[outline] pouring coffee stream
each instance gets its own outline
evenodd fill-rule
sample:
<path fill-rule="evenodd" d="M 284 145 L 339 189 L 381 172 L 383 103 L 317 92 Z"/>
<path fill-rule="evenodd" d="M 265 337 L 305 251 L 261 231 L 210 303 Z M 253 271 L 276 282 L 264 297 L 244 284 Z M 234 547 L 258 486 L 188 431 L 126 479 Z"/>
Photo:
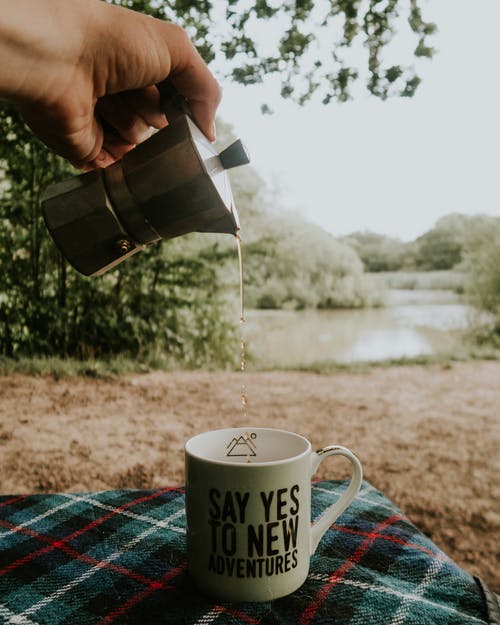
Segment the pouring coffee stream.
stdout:
<path fill-rule="evenodd" d="M 236 141 L 219 154 L 195 123 L 187 102 L 176 90 L 170 81 L 166 80 L 158 85 L 162 109 L 165 113 L 169 124 L 129 152 L 120 160 L 106 168 L 95 170 L 52 185 L 45 192 L 42 199 L 42 209 L 48 230 L 62 254 L 75 269 L 87 276 L 100 275 L 149 245 L 161 240 L 173 238 L 190 232 L 237 233 L 240 226 L 227 172 L 231 168 L 249 163 L 249 155 L 240 140 Z"/>
<path fill-rule="evenodd" d="M 246 321 L 244 305 L 244 290 L 243 267 L 242 241 L 239 233 L 238 232 L 235 236 L 237 245 L 239 270 L 239 277 L 240 313 L 240 369 L 242 376 L 245 372 L 246 368 L 246 343 L 244 333 L 244 325 Z M 247 415 L 247 408 L 248 400 L 245 379 L 243 379 L 241 389 L 241 402 L 243 409 L 243 414 L 244 420 L 246 423 Z"/>

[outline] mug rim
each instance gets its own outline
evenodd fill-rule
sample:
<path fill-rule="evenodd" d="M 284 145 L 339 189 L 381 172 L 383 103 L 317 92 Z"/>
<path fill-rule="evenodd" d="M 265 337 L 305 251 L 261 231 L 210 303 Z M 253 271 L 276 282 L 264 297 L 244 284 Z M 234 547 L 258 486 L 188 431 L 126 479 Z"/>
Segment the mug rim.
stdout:
<path fill-rule="evenodd" d="M 310 454 L 312 450 L 312 446 L 309 440 L 300 434 L 279 428 L 244 426 L 243 427 L 219 428 L 202 432 L 193 436 L 187 440 L 184 446 L 185 455 L 200 461 L 212 464 L 224 466 L 235 466 L 253 469 L 264 467 L 275 466 L 293 462 Z M 301 452 L 282 459 L 265 461 L 260 462 L 256 461 L 249 463 L 245 460 L 237 461 L 216 459 L 191 451 L 188 447 L 193 445 L 196 440 L 204 437 L 210 434 L 220 434 L 233 432 L 243 430 L 250 430 L 253 432 L 273 432 L 287 435 L 298 439 L 305 444 L 305 449 Z"/>

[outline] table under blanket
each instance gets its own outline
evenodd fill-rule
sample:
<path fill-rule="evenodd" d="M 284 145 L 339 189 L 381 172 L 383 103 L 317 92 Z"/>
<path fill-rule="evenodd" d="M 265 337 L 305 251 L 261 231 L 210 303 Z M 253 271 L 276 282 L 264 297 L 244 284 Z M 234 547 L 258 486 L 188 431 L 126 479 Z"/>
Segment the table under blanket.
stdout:
<path fill-rule="evenodd" d="M 12 625 L 98 625 L 235 624 L 258 625 L 369 625 L 436 624 L 470 625 L 488 623 L 483 593 L 473 578 L 458 566 L 404 516 L 390 500 L 365 481 L 358 497 L 327 532 L 311 560 L 310 573 L 304 585 L 291 596 L 265 603 L 218 603 L 202 595 L 193 585 L 187 572 L 184 497 L 184 488 L 169 488 L 150 490 L 120 490 L 79 494 L 67 493 L 0 497 L 0 623 Z M 314 483 L 312 497 L 313 518 L 336 499 L 346 486 L 346 482 L 329 481 Z"/>

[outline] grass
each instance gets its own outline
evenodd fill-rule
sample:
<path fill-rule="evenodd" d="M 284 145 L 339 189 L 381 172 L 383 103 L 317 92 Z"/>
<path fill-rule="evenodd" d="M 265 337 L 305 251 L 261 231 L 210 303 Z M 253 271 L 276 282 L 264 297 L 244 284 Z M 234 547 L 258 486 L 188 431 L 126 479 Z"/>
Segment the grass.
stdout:
<path fill-rule="evenodd" d="M 174 370 L 187 368 L 174 363 L 167 366 L 163 360 L 153 359 L 148 362 L 120 356 L 104 360 L 81 360 L 50 357 L 22 358 L 18 359 L 0 358 L 0 375 L 24 374 L 38 376 L 50 375 L 57 378 L 79 376 L 101 379 L 115 379 L 123 375 L 145 373 L 156 370 Z M 250 366 L 249 371 L 262 372 L 276 370 L 310 372 L 319 374 L 352 373 L 362 373 L 374 368 L 385 368 L 395 366 L 440 366 L 447 369 L 457 362 L 468 362 L 476 360 L 500 360 L 500 347 L 489 345 L 478 346 L 472 343 L 459 351 L 434 355 L 424 355 L 408 358 L 399 358 L 380 361 L 369 361 L 346 363 L 331 361 L 319 361 L 311 364 L 280 367 Z"/>
<path fill-rule="evenodd" d="M 305 365 L 300 365 L 287 368 L 285 370 L 311 372 L 321 374 L 332 374 L 340 372 L 355 373 L 362 373 L 374 368 L 385 368 L 397 366 L 439 366 L 444 369 L 451 368 L 454 362 L 470 362 L 478 360 L 485 360 L 500 361 L 500 346 L 491 344 L 478 345 L 472 341 L 464 344 L 462 349 L 451 352 L 444 352 L 432 355 L 422 355 L 411 357 L 392 358 L 378 361 L 362 361 L 350 363 L 341 363 L 333 361 L 320 361 Z"/>
<path fill-rule="evenodd" d="M 17 374 L 38 375 L 51 375 L 57 378 L 69 376 L 81 376 L 97 378 L 114 378 L 129 373 L 141 373 L 149 371 L 151 367 L 132 358 L 118 356 L 114 358 L 103 360 L 97 359 L 85 360 L 57 357 L 23 357 L 18 359 L 10 358 L 0 358 L 0 374 L 5 375 Z"/>

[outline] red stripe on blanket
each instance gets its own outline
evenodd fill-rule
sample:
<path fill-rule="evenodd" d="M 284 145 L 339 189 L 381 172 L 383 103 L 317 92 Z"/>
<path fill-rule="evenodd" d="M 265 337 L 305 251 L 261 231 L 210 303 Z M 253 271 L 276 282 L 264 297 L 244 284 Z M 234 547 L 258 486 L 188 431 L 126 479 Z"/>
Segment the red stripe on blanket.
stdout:
<path fill-rule="evenodd" d="M 230 615 L 234 617 L 239 621 L 242 621 L 251 625 L 259 625 L 262 621 L 262 619 L 257 619 L 252 617 L 246 613 L 225 607 L 223 611 Z"/>
<path fill-rule="evenodd" d="M 316 613 L 326 599 L 328 595 L 338 582 L 343 579 L 350 569 L 361 561 L 361 560 L 375 540 L 381 537 L 380 532 L 390 525 L 403 518 L 401 514 L 396 514 L 376 525 L 373 531 L 367 534 L 366 538 L 348 558 L 329 576 L 328 580 L 318 592 L 315 597 L 302 613 L 299 621 L 299 625 L 309 625 L 314 617 Z"/>
<path fill-rule="evenodd" d="M 10 529 L 18 533 L 24 534 L 46 543 L 51 547 L 59 549 L 63 551 L 72 558 L 100 568 L 107 568 L 142 583 L 147 586 L 154 584 L 154 581 L 146 577 L 136 573 L 129 569 L 109 562 L 98 560 L 82 553 L 78 552 L 65 544 L 60 540 L 55 540 L 52 538 L 34 531 L 28 528 L 20 527 L 0 519 L 0 526 Z"/>
<path fill-rule="evenodd" d="M 0 503 L 0 507 L 3 507 L 17 502 L 27 498 L 29 496 L 27 495 L 20 495 L 22 496 L 17 496 L 6 500 L 1 502 Z"/>
<path fill-rule="evenodd" d="M 435 552 L 415 543 L 407 542 L 407 540 L 394 536 L 384 534 L 377 537 L 384 540 L 398 544 L 403 545 L 408 548 L 418 550 L 426 554 L 430 555 L 439 560 L 450 561 L 450 559 L 445 553 Z M 370 536 L 369 532 L 354 529 L 334 524 L 331 529 L 354 535 L 365 536 Z"/>
<path fill-rule="evenodd" d="M 128 502 L 118 507 L 69 535 L 27 555 L 11 563 L 2 569 L 0 569 L 0 576 L 5 574 L 56 548 L 59 548 L 66 543 L 100 525 L 110 518 L 133 506 L 152 500 L 166 492 L 179 489 L 170 487 L 162 489 Z"/>
<path fill-rule="evenodd" d="M 133 596 L 121 606 L 117 608 L 97 623 L 97 625 L 107 625 L 131 609 L 135 605 L 157 590 L 167 587 L 167 584 L 185 570 L 187 566 L 187 562 L 185 562 L 178 567 L 169 571 L 159 580 L 152 585 Z"/>

